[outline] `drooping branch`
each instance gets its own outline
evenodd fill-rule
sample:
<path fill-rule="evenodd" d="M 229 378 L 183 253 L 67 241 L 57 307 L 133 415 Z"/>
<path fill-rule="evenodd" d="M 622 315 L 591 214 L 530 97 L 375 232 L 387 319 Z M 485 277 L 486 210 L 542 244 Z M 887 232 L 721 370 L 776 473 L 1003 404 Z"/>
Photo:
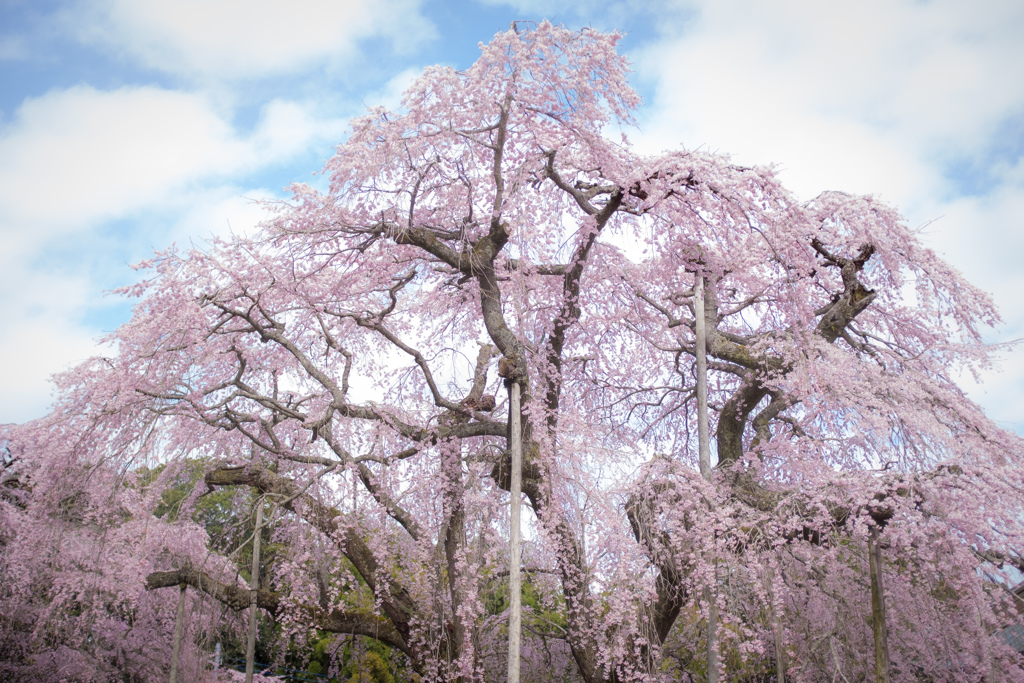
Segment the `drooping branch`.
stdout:
<path fill-rule="evenodd" d="M 420 351 L 412 347 L 403 341 L 392 331 L 385 326 L 381 320 L 352 315 L 350 317 L 359 325 L 377 332 L 395 346 L 411 357 L 420 369 L 424 379 L 431 393 L 435 406 L 451 410 L 458 410 L 457 405 L 443 397 L 434 378 L 426 359 Z"/>
<path fill-rule="evenodd" d="M 248 588 L 220 582 L 212 578 L 208 573 L 193 569 L 179 569 L 175 570 L 153 572 L 146 577 L 146 590 L 175 586 L 184 583 L 203 592 L 236 611 L 240 611 L 249 607 L 252 593 Z M 276 592 L 260 589 L 257 593 L 257 606 L 276 616 L 280 608 L 280 597 Z"/>
<path fill-rule="evenodd" d="M 583 189 L 576 187 L 565 180 L 557 170 L 554 164 L 556 155 L 556 151 L 552 150 L 545 154 L 547 161 L 544 170 L 544 176 L 550 179 L 561 190 L 572 197 L 579 207 L 587 214 L 592 216 L 599 213 L 600 208 L 596 206 L 590 201 L 595 195 L 591 195 Z M 621 191 L 619 191 L 620 201 L 621 203 Z M 618 190 L 615 187 L 613 191 Z"/>
<path fill-rule="evenodd" d="M 322 631 L 358 635 L 374 638 L 411 656 L 412 652 L 406 641 L 389 620 L 371 613 L 350 612 L 337 609 L 325 610 L 318 606 L 300 606 L 300 610 L 306 613 L 311 624 Z M 146 579 L 146 590 L 153 590 L 186 584 L 208 595 L 235 611 L 247 609 L 250 605 L 251 593 L 249 589 L 218 581 L 205 572 L 193 569 L 168 570 L 150 573 Z M 278 593 L 262 589 L 257 592 L 257 607 L 276 617 L 280 615 L 282 598 Z"/>
<path fill-rule="evenodd" d="M 329 537 L 340 540 L 341 550 L 358 572 L 374 595 L 381 599 L 382 609 L 403 638 L 408 638 L 410 630 L 410 621 L 417 611 L 417 605 L 406 588 L 390 572 L 381 572 L 379 563 L 370 548 L 356 531 L 355 525 L 344 523 L 344 515 L 335 508 L 323 504 L 307 493 L 302 493 L 296 483 L 256 464 L 249 467 L 222 467 L 208 472 L 204 478 L 207 487 L 226 486 L 248 486 L 282 500 L 284 508 L 299 515 L 307 522 Z M 378 586 L 378 579 L 386 577 L 386 590 Z"/>

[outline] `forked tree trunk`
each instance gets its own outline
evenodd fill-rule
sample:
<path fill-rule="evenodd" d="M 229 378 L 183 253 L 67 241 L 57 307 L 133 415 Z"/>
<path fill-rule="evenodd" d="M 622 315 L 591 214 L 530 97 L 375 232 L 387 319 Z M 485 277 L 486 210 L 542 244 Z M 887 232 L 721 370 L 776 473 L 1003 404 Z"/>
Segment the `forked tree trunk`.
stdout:
<path fill-rule="evenodd" d="M 251 580 L 250 584 L 251 594 L 248 637 L 246 655 L 246 662 L 245 683 L 252 683 L 254 670 L 255 645 L 257 628 L 257 601 L 259 582 L 259 572 L 261 537 L 261 530 L 263 514 L 263 503 L 262 498 L 257 501 L 256 519 L 253 543 L 253 555 L 251 569 Z"/>
<path fill-rule="evenodd" d="M 519 683 L 520 673 L 521 590 L 520 563 L 520 518 L 522 475 L 522 438 L 520 404 L 520 395 L 521 387 L 519 381 L 513 381 L 509 387 L 510 397 L 511 444 L 510 531 L 509 589 L 510 593 L 509 624 L 508 683 Z"/>
<path fill-rule="evenodd" d="M 177 609 L 172 653 L 172 657 L 170 673 L 170 683 L 177 683 L 177 674 L 179 663 L 180 653 L 180 649 L 183 627 L 185 599 L 187 584 L 181 582 Z"/>
<path fill-rule="evenodd" d="M 875 662 L 875 675 L 876 683 L 890 683 L 889 667 L 889 655 L 887 641 L 887 631 L 883 583 L 882 578 L 880 549 L 878 541 L 878 527 L 871 527 L 868 542 L 869 565 L 871 588 L 872 612 L 872 624 L 874 640 Z"/>

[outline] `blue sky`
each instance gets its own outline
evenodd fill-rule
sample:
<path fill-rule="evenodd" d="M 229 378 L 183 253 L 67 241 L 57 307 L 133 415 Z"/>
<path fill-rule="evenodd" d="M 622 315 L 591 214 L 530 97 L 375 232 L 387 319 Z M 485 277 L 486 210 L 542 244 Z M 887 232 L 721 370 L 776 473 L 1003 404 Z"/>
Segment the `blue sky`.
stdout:
<path fill-rule="evenodd" d="M 622 47 L 634 64 L 633 84 L 646 101 L 631 139 L 644 151 L 683 146 L 731 153 L 740 163 L 777 163 L 785 182 L 804 199 L 828 188 L 874 194 L 899 207 L 928 243 L 996 299 L 1006 323 L 989 337 L 997 344 L 1024 336 L 1024 164 L 1024 4 L 1013 0 L 942 1 L 870 0 L 854 3 L 787 0 L 652 0 L 635 2 L 487 1 L 213 0 L 0 0 L 0 363 L 0 424 L 44 415 L 50 400 L 49 375 L 100 351 L 95 340 L 128 318 L 129 305 L 103 293 L 138 277 L 128 266 L 157 249 L 251 228 L 262 216 L 251 199 L 283 196 L 290 180 L 309 181 L 345 134 L 347 120 L 372 104 L 396 105 L 402 90 L 423 67 L 440 62 L 463 69 L 475 60 L 478 46 L 517 18 L 625 31 Z M 1004 352 L 981 386 L 965 380 L 964 386 L 999 422 L 1024 434 L 1024 351 Z"/>

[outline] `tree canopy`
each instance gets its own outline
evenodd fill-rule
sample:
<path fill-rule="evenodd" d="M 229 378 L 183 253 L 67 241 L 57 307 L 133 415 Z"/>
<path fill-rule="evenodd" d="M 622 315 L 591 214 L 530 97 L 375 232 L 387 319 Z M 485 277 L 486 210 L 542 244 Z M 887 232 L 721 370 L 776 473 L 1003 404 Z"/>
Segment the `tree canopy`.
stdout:
<path fill-rule="evenodd" d="M 990 300 L 926 247 L 893 209 L 869 197 L 829 192 L 804 202 L 782 187 L 772 168 L 735 166 L 726 156 L 685 149 L 644 157 L 624 135 L 639 104 L 614 35 L 542 25 L 498 34 L 468 71 L 431 67 L 409 89 L 399 110 L 370 109 L 327 163 L 328 191 L 297 184 L 257 231 L 189 251 L 167 250 L 143 265 L 148 278 L 122 293 L 138 300 L 132 319 L 109 337 L 117 351 L 58 376 L 56 408 L 46 419 L 5 429 L 9 453 L 0 505 L 6 667 L 54 676 L 60 658 L 64 678 L 87 680 L 118 671 L 141 677 L 167 661 L 176 593 L 162 588 L 187 584 L 201 622 L 186 653 L 197 672 L 204 655 L 201 633 L 250 604 L 236 558 L 187 515 L 152 517 L 168 478 L 199 457 L 209 466 L 183 510 L 215 492 L 234 491 L 238 519 L 259 496 L 281 547 L 257 598 L 284 641 L 318 633 L 385 644 L 406 669 L 429 681 L 498 680 L 504 665 L 504 577 L 509 499 L 507 382 L 524 385 L 524 495 L 532 514 L 524 562 L 530 581 L 523 656 L 525 680 L 698 680 L 703 674 L 707 600 L 717 601 L 722 669 L 737 680 L 765 680 L 783 667 L 794 680 L 858 680 L 870 676 L 874 644 L 868 552 L 873 541 L 881 559 L 893 681 L 1024 680 L 1019 657 L 996 633 L 1017 617 L 1003 570 L 1021 565 L 1023 441 L 990 421 L 953 380 L 990 362 L 981 334 L 999 320 Z M 697 470 L 695 322 L 706 324 L 714 474 L 709 482 Z M 139 480 L 140 468 L 168 464 L 160 479 Z M 693 304 L 698 279 L 707 291 L 703 310 Z"/>

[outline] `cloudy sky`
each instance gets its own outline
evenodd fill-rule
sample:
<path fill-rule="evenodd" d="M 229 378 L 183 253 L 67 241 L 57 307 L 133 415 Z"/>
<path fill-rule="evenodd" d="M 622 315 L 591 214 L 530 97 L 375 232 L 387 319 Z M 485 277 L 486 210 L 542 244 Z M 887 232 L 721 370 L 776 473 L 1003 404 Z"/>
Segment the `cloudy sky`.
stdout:
<path fill-rule="evenodd" d="M 135 281 L 129 265 L 164 247 L 249 228 L 261 217 L 252 199 L 283 196 L 288 181 L 309 180 L 345 134 L 347 120 L 370 105 L 396 104 L 403 89 L 423 67 L 440 62 L 464 69 L 476 59 L 478 45 L 520 18 L 626 32 L 622 47 L 634 64 L 633 84 L 646 100 L 633 141 L 650 151 L 679 146 L 729 152 L 739 163 L 776 163 L 789 186 L 803 199 L 829 188 L 876 195 L 897 206 L 928 243 L 995 297 L 1006 322 L 988 338 L 1002 344 L 1024 336 L 1024 40 L 1024 4 L 1016 0 L 863 0 L 853 3 L 788 0 L 636 0 L 632 2 L 374 0 L 80 0 L 0 0 L 0 424 L 44 415 L 50 400 L 48 376 L 99 351 L 95 340 L 127 319 L 130 306 L 104 291 Z M 1024 435 L 1024 349 L 1005 352 L 982 386 L 964 385 L 995 419 Z"/>

